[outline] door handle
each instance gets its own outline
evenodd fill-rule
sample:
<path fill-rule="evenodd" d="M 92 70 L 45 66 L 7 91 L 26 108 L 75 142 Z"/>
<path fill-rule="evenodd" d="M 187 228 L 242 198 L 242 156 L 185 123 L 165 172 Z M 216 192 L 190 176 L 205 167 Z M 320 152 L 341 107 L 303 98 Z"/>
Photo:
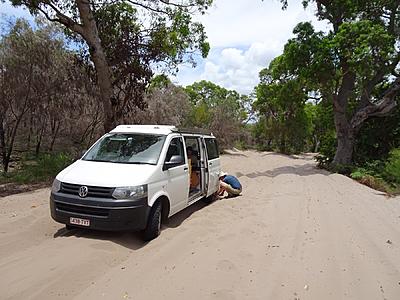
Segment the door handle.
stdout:
<path fill-rule="evenodd" d="M 185 166 L 184 171 L 187 171 L 188 169 L 188 167 L 186 167 Z"/>
<path fill-rule="evenodd" d="M 210 162 L 209 164 L 211 167 L 212 163 L 212 162 Z"/>

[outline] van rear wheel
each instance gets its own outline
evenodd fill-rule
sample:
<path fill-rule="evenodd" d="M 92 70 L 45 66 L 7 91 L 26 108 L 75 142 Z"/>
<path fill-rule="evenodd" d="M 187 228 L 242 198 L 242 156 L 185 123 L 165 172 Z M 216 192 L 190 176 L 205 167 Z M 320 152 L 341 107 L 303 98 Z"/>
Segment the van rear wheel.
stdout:
<path fill-rule="evenodd" d="M 149 241 L 159 236 L 160 234 L 161 229 L 162 207 L 162 203 L 158 200 L 153 206 L 150 212 L 147 225 L 144 231 L 143 232 L 143 238 L 145 241 Z"/>

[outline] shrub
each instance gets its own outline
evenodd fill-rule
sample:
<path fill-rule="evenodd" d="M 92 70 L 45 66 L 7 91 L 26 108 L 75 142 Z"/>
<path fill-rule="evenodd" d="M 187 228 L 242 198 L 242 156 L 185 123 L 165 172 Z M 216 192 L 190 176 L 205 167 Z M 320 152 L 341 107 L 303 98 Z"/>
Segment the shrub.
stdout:
<path fill-rule="evenodd" d="M 365 171 L 365 169 L 359 168 L 357 169 L 351 173 L 350 177 L 353 179 L 358 180 L 360 180 L 367 175 Z"/>
<path fill-rule="evenodd" d="M 370 175 L 366 175 L 357 181 L 376 190 L 384 192 L 390 192 L 391 189 L 390 188 L 388 185 L 382 178 L 376 177 Z"/>
<path fill-rule="evenodd" d="M 374 161 L 365 164 L 365 167 L 361 167 L 357 168 L 351 173 L 350 177 L 355 180 L 365 185 L 377 190 L 388 193 L 392 193 L 394 191 L 389 184 L 384 180 L 379 172 L 383 163 L 380 161 Z"/>
<path fill-rule="evenodd" d="M 385 165 L 384 172 L 384 174 L 388 181 L 395 183 L 400 184 L 400 148 L 396 148 L 398 149 L 394 149 L 390 152 L 389 157 Z"/>
<path fill-rule="evenodd" d="M 56 176 L 58 172 L 59 172 L 71 163 L 73 160 L 71 156 L 62 152 L 57 154 L 44 154 L 40 156 L 34 160 L 28 160 L 24 161 L 21 167 L 17 170 L 8 174 L 4 174 L 0 180 L 0 182 L 15 182 L 20 184 L 33 183 L 44 182 L 49 181 Z"/>
<path fill-rule="evenodd" d="M 328 169 L 328 166 L 331 164 L 332 160 L 332 159 L 326 156 L 322 155 L 317 155 L 313 158 L 317 161 L 317 167 L 323 169 Z"/>

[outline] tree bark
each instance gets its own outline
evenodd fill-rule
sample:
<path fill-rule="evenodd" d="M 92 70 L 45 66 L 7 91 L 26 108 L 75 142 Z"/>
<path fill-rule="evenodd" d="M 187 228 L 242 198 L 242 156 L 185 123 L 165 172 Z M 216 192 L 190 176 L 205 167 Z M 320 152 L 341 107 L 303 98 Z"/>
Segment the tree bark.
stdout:
<path fill-rule="evenodd" d="M 355 132 L 351 127 L 344 112 L 335 111 L 334 114 L 335 123 L 337 139 L 337 143 L 338 143 L 336 151 L 333 162 L 335 164 L 351 164 L 354 146 L 355 136 Z"/>
<path fill-rule="evenodd" d="M 97 81 L 100 91 L 100 96 L 103 108 L 105 118 L 104 125 L 104 130 L 108 132 L 116 126 L 115 108 L 112 104 L 112 84 L 111 73 L 100 39 L 98 30 L 94 16 L 88 0 L 76 0 L 77 6 L 79 11 L 82 24 L 82 30 L 81 34 L 88 44 L 91 57 L 95 67 L 97 75 Z"/>
<path fill-rule="evenodd" d="M 355 112 L 350 120 L 346 117 L 345 110 L 343 107 L 343 101 L 340 106 L 339 101 L 334 101 L 334 115 L 338 146 L 336 152 L 333 162 L 335 164 L 351 164 L 356 135 L 357 135 L 364 122 L 369 118 L 374 116 L 377 117 L 382 117 L 388 115 L 397 105 L 395 98 L 400 91 L 400 78 L 397 78 L 386 91 L 381 100 L 375 103 L 372 103 L 370 97 L 367 99 L 369 104 L 359 109 Z"/>
<path fill-rule="evenodd" d="M 1 150 L 2 160 L 3 169 L 5 173 L 8 171 L 8 163 L 6 159 L 6 148 L 5 135 L 4 124 L 3 115 L 3 111 L 0 115 L 0 146 Z"/>
<path fill-rule="evenodd" d="M 61 123 L 59 122 L 58 122 L 54 132 L 53 132 L 51 141 L 49 149 L 50 152 L 53 152 L 54 145 L 60 128 Z"/>

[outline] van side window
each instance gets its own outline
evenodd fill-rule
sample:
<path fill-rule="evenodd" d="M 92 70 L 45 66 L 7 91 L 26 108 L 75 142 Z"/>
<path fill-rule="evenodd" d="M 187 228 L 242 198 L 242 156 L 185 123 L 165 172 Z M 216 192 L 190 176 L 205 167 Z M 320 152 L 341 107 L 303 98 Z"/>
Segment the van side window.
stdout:
<path fill-rule="evenodd" d="M 211 160 L 219 157 L 218 145 L 217 144 L 216 139 L 208 138 L 205 139 L 205 140 L 207 151 L 208 159 Z"/>
<path fill-rule="evenodd" d="M 165 161 L 167 162 L 170 161 L 171 157 L 174 156 L 181 156 L 183 160 L 183 162 L 185 161 L 184 150 L 184 148 L 182 138 L 178 137 L 177 138 L 173 138 L 170 143 L 169 148 L 168 148 Z"/>

